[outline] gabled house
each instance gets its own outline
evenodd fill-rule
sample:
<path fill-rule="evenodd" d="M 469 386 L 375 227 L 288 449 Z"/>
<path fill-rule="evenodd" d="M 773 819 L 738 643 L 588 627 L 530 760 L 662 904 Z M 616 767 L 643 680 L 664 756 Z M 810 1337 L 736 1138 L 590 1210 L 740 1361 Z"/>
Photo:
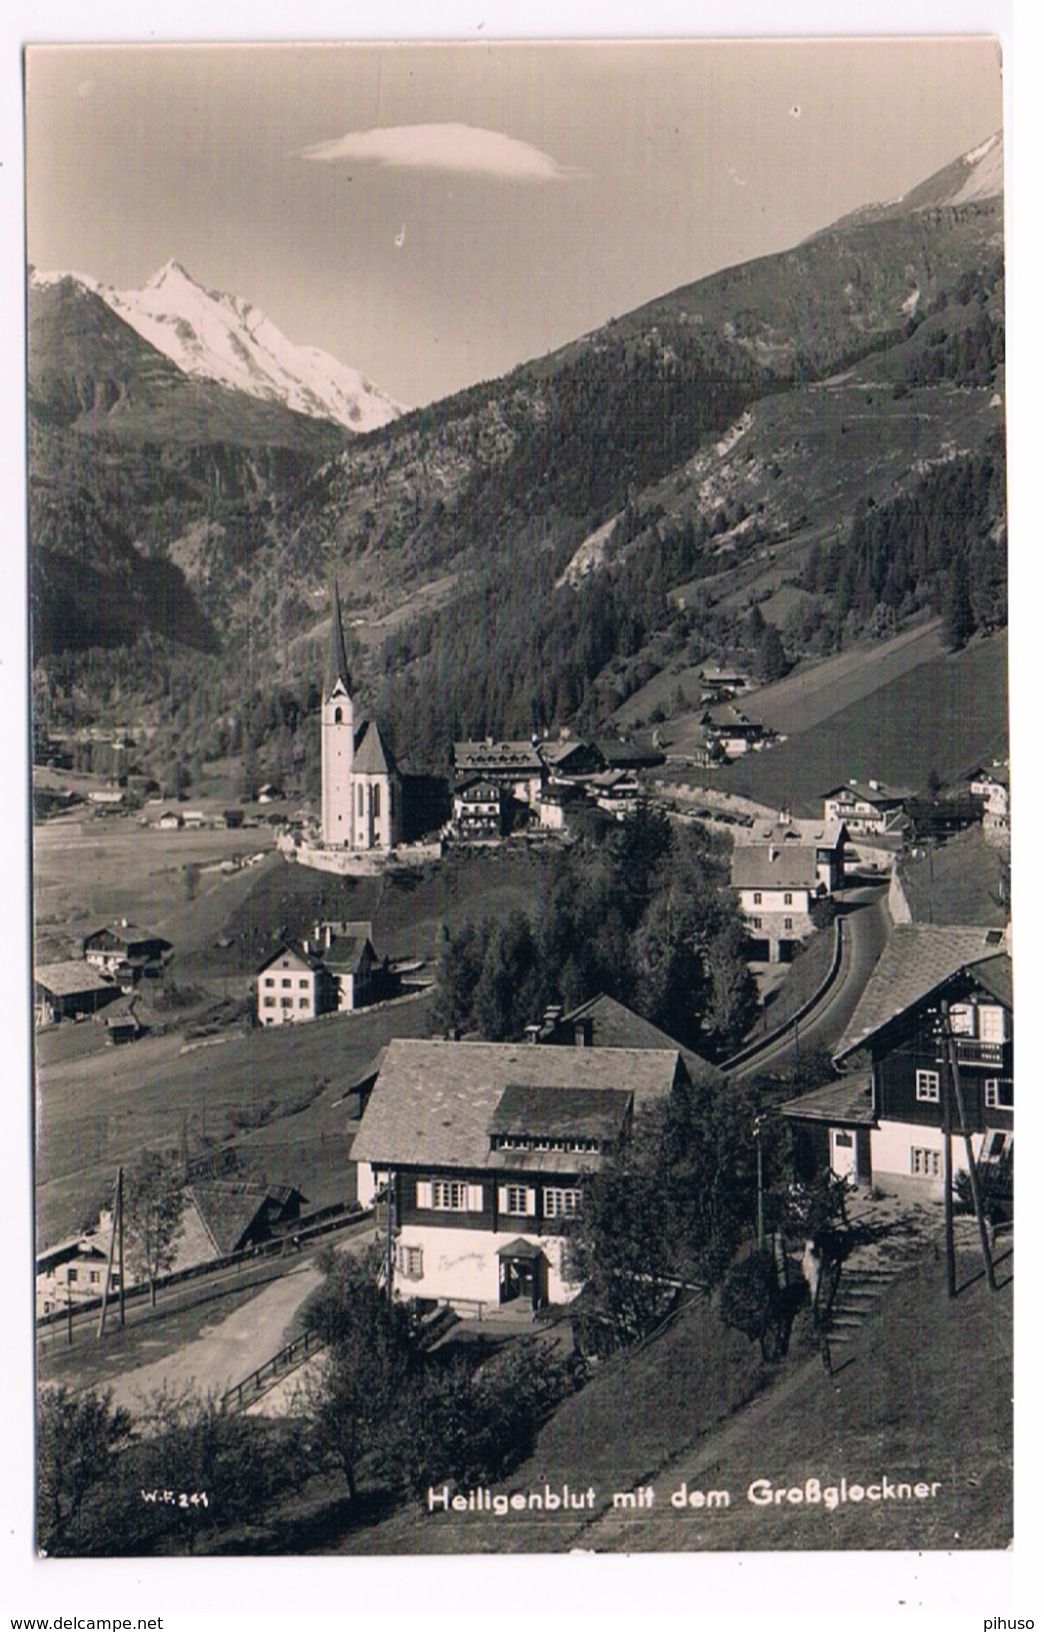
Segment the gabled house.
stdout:
<path fill-rule="evenodd" d="M 135 982 L 143 975 L 159 974 L 173 949 L 172 943 L 155 933 L 131 923 L 127 918 L 122 918 L 93 932 L 83 939 L 83 957 L 90 966 L 101 973 Z"/>
<path fill-rule="evenodd" d="M 284 942 L 260 967 L 256 976 L 257 1012 L 259 1022 L 264 1026 L 305 1023 L 337 1010 L 339 1001 L 337 982 L 318 955 L 308 951 L 299 951 Z"/>
<path fill-rule="evenodd" d="M 43 1250 L 36 1255 L 35 1272 L 35 1310 L 37 1318 L 57 1313 L 101 1297 L 105 1284 L 112 1233 L 112 1213 L 102 1212 L 98 1225 Z M 119 1290 L 118 1265 L 114 1265 L 110 1285 L 110 1291 Z"/>
<path fill-rule="evenodd" d="M 829 790 L 823 796 L 825 824 L 843 822 L 853 837 L 865 834 L 884 834 L 894 830 L 904 817 L 907 804 L 913 797 L 913 790 L 890 787 L 875 779 L 864 782 L 854 778 Z"/>
<path fill-rule="evenodd" d="M 472 1309 L 522 1301 L 532 1307 L 570 1300 L 581 1289 L 570 1277 L 566 1245 L 567 1225 L 581 1206 L 583 1182 L 627 1136 L 633 1114 L 645 1104 L 667 1095 L 686 1072 L 677 1050 L 589 1048 L 394 1039 L 389 1043 L 353 1145 L 359 1201 L 365 1206 L 379 1196 L 391 1201 L 394 1288 L 398 1296 L 428 1298 Z"/>
<path fill-rule="evenodd" d="M 749 938 L 758 951 L 764 951 L 769 962 L 787 961 L 800 943 L 820 927 L 813 912 L 827 900 L 829 891 L 821 876 L 816 846 L 796 843 L 746 844 L 734 848 L 731 866 L 731 885 L 738 895 Z"/>
<path fill-rule="evenodd" d="M 337 987 L 337 1009 L 342 1012 L 352 1011 L 372 1001 L 379 974 L 379 962 L 372 942 L 370 921 L 348 922 L 316 926 L 316 937 L 318 954 Z"/>
<path fill-rule="evenodd" d="M 588 776 L 606 769 L 604 757 L 596 745 L 580 739 L 570 738 L 559 738 L 552 740 L 542 740 L 537 745 L 537 750 L 552 780 Z"/>
<path fill-rule="evenodd" d="M 453 744 L 453 770 L 455 784 L 459 785 L 473 777 L 478 777 L 497 786 L 505 799 L 519 802 L 535 809 L 539 801 L 546 774 L 543 762 L 534 742 L 517 740 L 496 742 L 491 739 L 484 741 L 462 741 Z"/>
<path fill-rule="evenodd" d="M 832 894 L 843 886 L 845 874 L 845 848 L 848 838 L 847 827 L 841 822 L 826 823 L 817 819 L 796 819 L 784 812 L 776 822 L 755 820 L 749 828 L 736 828 L 735 846 L 774 847 L 778 849 L 812 848 L 815 853 L 816 873 L 828 893 Z"/>
<path fill-rule="evenodd" d="M 81 961 L 67 960 L 54 964 L 38 966 L 34 976 L 34 1006 L 37 1025 L 52 1025 L 64 1018 L 73 1018 L 92 1013 L 121 998 L 120 986 Z"/>
<path fill-rule="evenodd" d="M 546 1009 L 542 1025 L 527 1028 L 527 1037 L 542 1044 L 583 1048 L 618 1048 L 678 1051 L 690 1082 L 696 1085 L 721 1085 L 724 1075 L 714 1064 L 680 1043 L 639 1014 L 608 994 L 601 993 L 566 1013 L 557 1005 Z"/>
<path fill-rule="evenodd" d="M 501 837 L 505 830 L 504 798 L 500 784 L 493 778 L 473 775 L 456 784 L 453 794 L 453 822 L 458 839 L 469 842 L 495 840 Z"/>
<path fill-rule="evenodd" d="M 960 1089 L 976 1163 L 1013 1162 L 1013 1008 L 1011 958 L 1002 931 L 981 928 L 908 925 L 895 927 L 835 1053 L 835 1063 L 849 1074 L 781 1107 L 799 1133 L 798 1142 L 807 1162 L 868 1183 L 885 1176 L 917 1181 L 929 1195 L 939 1193 L 943 1167 L 943 1139 L 947 1116 L 954 1135 L 952 1149 L 955 1172 L 967 1164 L 941 1009 L 946 1002 L 956 1057 Z"/>
<path fill-rule="evenodd" d="M 1010 784 L 1008 768 L 1006 764 L 996 764 L 991 767 L 980 767 L 969 777 L 969 791 L 973 797 L 982 801 L 982 822 L 984 830 L 1003 833 L 1010 829 Z"/>

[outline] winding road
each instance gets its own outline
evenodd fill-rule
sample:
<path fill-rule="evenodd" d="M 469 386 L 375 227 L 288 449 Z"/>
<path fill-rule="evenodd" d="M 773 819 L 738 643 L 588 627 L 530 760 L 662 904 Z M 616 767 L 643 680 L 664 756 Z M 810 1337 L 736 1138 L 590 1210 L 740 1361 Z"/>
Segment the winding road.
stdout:
<path fill-rule="evenodd" d="M 842 954 L 837 975 L 821 998 L 817 1000 L 807 1014 L 788 1026 L 782 1035 L 770 1036 L 756 1052 L 742 1057 L 735 1067 L 726 1062 L 724 1068 L 737 1081 L 757 1074 L 784 1069 L 799 1060 L 802 1047 L 834 1049 L 843 1034 L 889 937 L 891 922 L 887 907 L 887 890 L 880 885 L 857 885 L 838 894 L 842 932 Z"/>

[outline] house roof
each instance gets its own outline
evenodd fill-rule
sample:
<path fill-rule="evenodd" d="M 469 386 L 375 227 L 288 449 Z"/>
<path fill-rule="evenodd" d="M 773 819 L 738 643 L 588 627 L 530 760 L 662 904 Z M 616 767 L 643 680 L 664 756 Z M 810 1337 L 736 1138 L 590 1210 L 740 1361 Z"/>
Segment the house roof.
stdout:
<path fill-rule="evenodd" d="M 621 1089 L 552 1086 L 533 1084 L 509 1083 L 505 1088 L 489 1121 L 489 1134 L 555 1138 L 579 1137 L 604 1141 L 615 1140 L 622 1131 L 632 1102 L 630 1093 Z"/>
<path fill-rule="evenodd" d="M 338 587 L 335 579 L 332 588 L 332 598 L 333 602 L 326 676 L 325 695 L 329 697 L 339 681 L 350 696 L 351 692 L 351 679 L 348 668 Z"/>
<path fill-rule="evenodd" d="M 103 978 L 90 966 L 79 960 L 68 960 L 49 965 L 41 966 L 35 971 L 35 980 L 39 986 L 53 995 L 62 997 L 97 991 L 113 991 L 113 985 Z"/>
<path fill-rule="evenodd" d="M 543 1249 L 538 1244 L 520 1237 L 516 1238 L 497 1249 L 497 1256 L 501 1258 L 519 1258 L 527 1260 L 537 1260 L 544 1257 Z"/>
<path fill-rule="evenodd" d="M 499 770 L 521 770 L 538 774 L 542 769 L 542 762 L 539 754 L 531 742 L 522 740 L 510 740 L 501 742 L 470 741 L 456 742 L 453 746 L 453 762 L 458 771 L 464 770 L 482 772 L 487 774 Z"/>
<path fill-rule="evenodd" d="M 820 881 L 816 869 L 816 852 L 814 847 L 796 844 L 774 845 L 744 844 L 733 851 L 731 869 L 731 881 L 734 888 L 816 888 Z"/>
<path fill-rule="evenodd" d="M 788 819 L 774 822 L 755 821 L 750 828 L 737 828 L 735 835 L 736 847 L 768 844 L 793 846 L 800 845 L 835 850 L 843 844 L 847 836 L 847 829 L 841 820 L 825 822 L 821 819 Z"/>
<path fill-rule="evenodd" d="M 490 1122 L 508 1085 L 536 1087 L 549 1091 L 560 1088 L 622 1091 L 633 1095 L 636 1108 L 668 1095 L 682 1067 L 677 1049 L 603 1049 L 392 1038 L 353 1146 L 352 1159 L 390 1165 L 479 1168 L 490 1165 Z"/>
<path fill-rule="evenodd" d="M 283 943 L 257 968 L 256 975 L 264 974 L 277 960 L 288 957 L 291 961 L 289 966 L 297 970 L 314 972 L 322 967 L 323 961 L 320 956 L 302 952 L 287 943 Z"/>
<path fill-rule="evenodd" d="M 987 990 L 995 990 L 999 1000 L 1011 1007 L 1011 958 L 1006 948 L 994 948 L 986 941 L 987 930 L 978 927 L 913 924 L 895 927 L 833 1056 L 839 1060 L 867 1043 L 882 1028 L 946 984 L 955 974 L 968 969 Z"/>
<path fill-rule="evenodd" d="M 298 1192 L 286 1186 L 271 1186 L 235 1179 L 198 1180 L 188 1187 L 188 1192 L 207 1231 L 221 1256 L 236 1251 L 258 1214 L 268 1202 L 282 1209 Z"/>
<path fill-rule="evenodd" d="M 352 772 L 370 775 L 394 775 L 396 771 L 395 761 L 383 739 L 376 721 L 364 720 L 356 734 Z"/>
<path fill-rule="evenodd" d="M 723 1082 L 723 1074 L 717 1067 L 692 1050 L 685 1047 L 646 1019 L 611 996 L 602 993 L 562 1016 L 556 1024 L 554 1037 L 558 1038 L 579 1022 L 587 1020 L 591 1022 L 591 1045 L 596 1048 L 669 1049 L 679 1053 L 691 1080 L 695 1085 L 714 1085 Z"/>
<path fill-rule="evenodd" d="M 542 742 L 539 746 L 539 753 L 548 766 L 556 766 L 566 761 L 578 752 L 588 755 L 600 753 L 593 745 L 580 738 Z"/>
<path fill-rule="evenodd" d="M 824 800 L 844 794 L 848 794 L 854 799 L 877 806 L 886 806 L 913 797 L 913 790 L 893 787 L 876 780 L 872 782 L 851 779 L 847 782 L 837 785 L 826 791 L 822 796 Z"/>
<path fill-rule="evenodd" d="M 796 1120 L 823 1122 L 843 1126 L 875 1126 L 875 1120 L 872 1102 L 872 1085 L 870 1072 L 853 1074 L 838 1081 L 825 1084 L 782 1104 L 779 1108 L 780 1114 Z"/>
<path fill-rule="evenodd" d="M 171 943 L 155 932 L 137 925 L 125 919 L 120 919 L 91 931 L 84 939 L 83 944 L 86 949 L 100 936 L 106 936 L 127 947 L 138 945 L 142 943 L 153 943 L 169 949 Z"/>
<path fill-rule="evenodd" d="M 376 954 L 368 935 L 354 934 L 336 937 L 323 955 L 323 960 L 328 970 L 353 973 L 358 970 L 363 960 L 368 946 L 371 958 L 376 959 Z"/>

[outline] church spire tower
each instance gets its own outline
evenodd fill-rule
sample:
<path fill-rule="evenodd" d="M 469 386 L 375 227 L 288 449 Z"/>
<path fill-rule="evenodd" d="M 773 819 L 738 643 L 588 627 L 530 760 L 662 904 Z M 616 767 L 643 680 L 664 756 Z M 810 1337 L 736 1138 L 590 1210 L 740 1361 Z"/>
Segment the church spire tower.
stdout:
<path fill-rule="evenodd" d="M 352 803 L 355 742 L 355 723 L 338 588 L 335 579 L 332 585 L 332 607 L 326 678 L 323 696 L 321 729 L 322 765 L 322 835 L 324 844 L 350 847 L 352 838 Z"/>

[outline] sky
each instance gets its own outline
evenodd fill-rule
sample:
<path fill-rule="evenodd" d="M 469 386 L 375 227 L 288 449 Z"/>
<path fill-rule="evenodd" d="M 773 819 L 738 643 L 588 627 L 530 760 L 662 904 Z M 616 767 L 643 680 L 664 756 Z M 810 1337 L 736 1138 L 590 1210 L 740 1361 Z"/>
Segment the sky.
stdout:
<path fill-rule="evenodd" d="M 731 264 L 788 247 L 853 208 L 899 195 L 1001 127 L 1001 67 L 995 40 L 965 37 L 903 40 L 427 42 L 195 46 L 43 45 L 29 49 L 26 71 L 27 254 L 40 271 L 78 271 L 122 289 L 140 287 L 163 263 L 176 258 L 198 283 L 254 302 L 295 344 L 316 345 L 363 372 L 404 405 L 418 406 L 546 352 L 651 298 Z"/>

